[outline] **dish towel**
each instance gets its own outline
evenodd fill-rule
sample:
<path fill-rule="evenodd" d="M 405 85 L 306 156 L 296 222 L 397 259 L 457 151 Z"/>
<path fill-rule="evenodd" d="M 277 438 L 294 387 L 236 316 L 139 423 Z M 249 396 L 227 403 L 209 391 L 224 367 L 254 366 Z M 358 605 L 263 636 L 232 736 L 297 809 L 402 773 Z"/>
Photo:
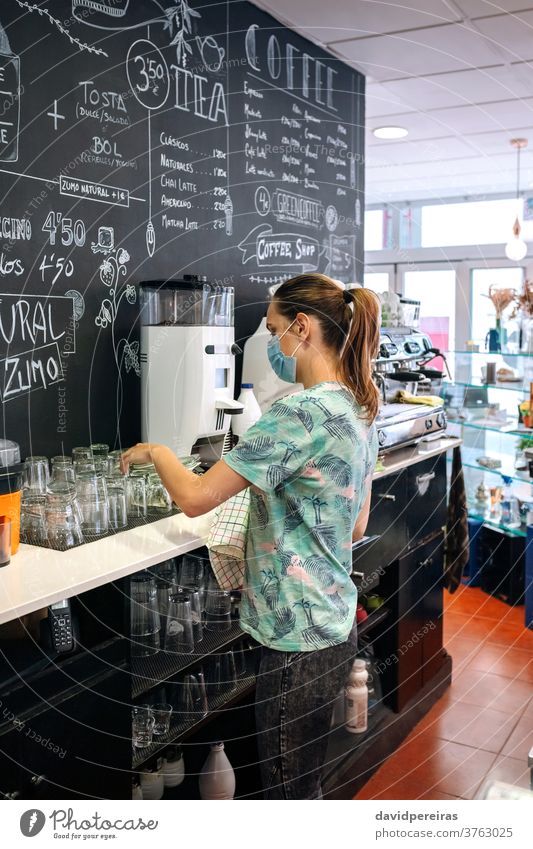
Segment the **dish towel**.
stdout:
<path fill-rule="evenodd" d="M 437 407 L 442 406 L 443 400 L 441 397 L 433 395 L 414 395 L 406 390 L 399 390 L 396 394 L 393 400 L 396 402 L 410 404 L 416 404 Z"/>
<path fill-rule="evenodd" d="M 460 446 L 456 446 L 453 451 L 453 456 L 449 496 L 446 532 L 444 586 L 451 593 L 455 592 L 461 582 L 464 570 L 469 561 L 468 512 Z"/>
<path fill-rule="evenodd" d="M 224 502 L 217 510 L 208 536 L 207 545 L 211 564 L 219 587 L 224 590 L 239 589 L 242 585 L 244 576 L 246 545 L 249 521 L 250 501 L 249 487 Z"/>

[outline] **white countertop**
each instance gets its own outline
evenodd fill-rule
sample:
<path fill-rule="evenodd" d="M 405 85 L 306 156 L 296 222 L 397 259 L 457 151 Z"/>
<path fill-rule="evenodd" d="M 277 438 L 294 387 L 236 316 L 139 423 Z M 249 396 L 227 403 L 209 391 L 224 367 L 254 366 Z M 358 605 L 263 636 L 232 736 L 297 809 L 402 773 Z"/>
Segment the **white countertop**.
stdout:
<path fill-rule="evenodd" d="M 0 624 L 4 623 L 45 607 L 64 598 L 76 595 L 195 549 L 205 544 L 214 510 L 195 519 L 179 514 L 63 552 L 22 544 L 9 565 L 0 569 Z M 385 457 L 385 470 L 375 473 L 374 480 L 453 448 L 462 442 L 456 438 L 443 438 L 426 445 L 426 450 L 420 451 L 418 445 L 400 449 Z"/>
<path fill-rule="evenodd" d="M 12 620 L 61 600 L 126 576 L 170 558 L 186 553 L 205 544 L 213 512 L 197 518 L 189 518 L 182 513 L 63 552 L 22 544 L 8 565 L 0 569 L 0 624 Z"/>

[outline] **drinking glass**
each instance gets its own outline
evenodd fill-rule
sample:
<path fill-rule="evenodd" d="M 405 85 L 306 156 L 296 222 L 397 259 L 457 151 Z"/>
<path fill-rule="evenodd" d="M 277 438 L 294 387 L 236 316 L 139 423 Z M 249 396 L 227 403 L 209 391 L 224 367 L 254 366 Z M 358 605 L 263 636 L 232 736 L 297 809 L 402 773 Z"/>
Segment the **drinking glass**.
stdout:
<path fill-rule="evenodd" d="M 170 496 L 157 473 L 147 475 L 147 508 L 149 512 L 166 514 L 172 511 L 172 501 Z"/>
<path fill-rule="evenodd" d="M 116 474 L 111 476 L 106 477 L 109 511 L 109 523 L 110 527 L 116 530 L 123 528 L 127 526 L 127 510 L 125 484 L 125 479 L 121 476 Z"/>
<path fill-rule="evenodd" d="M 92 461 L 93 458 L 91 449 L 87 446 L 79 447 L 72 448 L 72 454 L 73 464 L 81 460 Z"/>
<path fill-rule="evenodd" d="M 120 450 L 115 450 L 110 452 L 107 459 L 107 475 L 122 475 L 121 471 L 120 466 L 121 457 L 123 452 Z"/>
<path fill-rule="evenodd" d="M 109 528 L 109 506 L 106 481 L 101 473 L 89 472 L 81 472 L 77 474 L 76 483 L 77 496 L 82 515 L 82 529 L 85 534 L 101 535 L 107 533 Z"/>
<path fill-rule="evenodd" d="M 211 586 L 207 591 L 205 608 L 206 614 L 205 628 L 208 630 L 219 631 L 223 631 L 231 629 L 231 595 L 229 591 L 215 589 Z"/>
<path fill-rule="evenodd" d="M 155 718 L 149 705 L 140 705 L 132 708 L 132 738 L 133 746 L 137 748 L 145 748 L 152 744 L 155 722 Z"/>
<path fill-rule="evenodd" d="M 157 653 L 160 648 L 160 632 L 161 628 L 159 611 L 157 605 L 157 598 L 155 581 L 152 577 L 145 575 L 140 575 L 130 578 L 130 588 L 131 598 L 130 602 L 131 634 L 131 657 L 146 657 Z"/>
<path fill-rule="evenodd" d="M 97 469 L 95 463 L 93 459 L 87 459 L 83 458 L 81 459 L 73 461 L 73 465 L 76 476 L 83 473 L 96 473 Z"/>
<path fill-rule="evenodd" d="M 192 616 L 190 596 L 183 592 L 172 592 L 169 597 L 169 601 L 165 641 L 165 650 L 177 653 L 192 653 L 194 649 L 194 644 Z"/>
<path fill-rule="evenodd" d="M 126 488 L 127 510 L 128 517 L 137 518 L 144 518 L 147 514 L 147 505 L 146 480 L 144 476 L 130 476 L 126 478 Z"/>
<path fill-rule="evenodd" d="M 202 609 L 201 596 L 199 591 L 190 589 L 188 592 L 191 603 L 191 610 L 194 642 L 196 646 L 203 638 Z"/>
<path fill-rule="evenodd" d="M 52 458 L 51 463 L 52 467 L 51 476 L 51 481 L 58 481 L 70 484 L 75 484 L 75 469 L 71 458 L 62 456 Z"/>
<path fill-rule="evenodd" d="M 201 702 L 201 710 L 202 716 L 207 715 L 208 711 L 208 703 L 206 682 L 203 667 L 199 667 L 195 672 L 195 674 L 198 684 L 200 692 Z"/>
<path fill-rule="evenodd" d="M 175 701 L 177 712 L 180 716 L 180 721 L 182 721 L 203 716 L 207 711 L 206 703 L 203 697 L 197 678 L 194 674 L 186 674 L 182 681 L 178 681 L 175 686 Z"/>
<path fill-rule="evenodd" d="M 156 582 L 158 607 L 160 612 L 162 633 L 161 638 L 162 644 L 164 644 L 168 615 L 169 597 L 170 593 L 175 591 L 176 587 L 176 570 L 174 560 L 169 560 L 147 570 L 154 575 Z"/>
<path fill-rule="evenodd" d="M 21 515 L 20 534 L 23 541 L 39 545 L 44 545 L 47 540 L 46 513 L 46 497 L 24 493 L 22 496 L 21 507 Z"/>
<path fill-rule="evenodd" d="M 89 446 L 89 449 L 94 457 L 103 457 L 107 458 L 109 454 L 109 445 L 97 443 L 94 443 Z"/>
<path fill-rule="evenodd" d="M 75 491 L 72 487 L 65 484 L 56 485 L 56 489 L 52 488 L 47 493 L 45 503 L 45 514 L 47 538 L 49 543 L 52 548 L 61 550 L 66 548 L 70 548 L 83 543 L 83 537 Z"/>
<path fill-rule="evenodd" d="M 50 478 L 48 460 L 45 456 L 28 456 L 24 463 L 23 488 L 30 493 L 34 495 L 46 495 L 48 483 Z"/>
<path fill-rule="evenodd" d="M 201 612 L 205 609 L 206 583 L 206 562 L 201 558 L 190 555 L 184 555 L 179 562 L 178 573 L 178 585 L 192 589 L 198 590 L 200 597 Z"/>
<path fill-rule="evenodd" d="M 229 650 L 221 654 L 221 661 L 223 681 L 225 690 L 230 692 L 235 690 L 237 685 L 237 678 L 234 654 L 232 650 Z"/>
<path fill-rule="evenodd" d="M 224 671 L 221 656 L 220 654 L 213 654 L 208 657 L 206 680 L 206 687 L 209 704 L 213 707 L 213 700 L 222 695 L 225 691 L 225 684 Z"/>
<path fill-rule="evenodd" d="M 169 733 L 170 727 L 171 716 L 173 709 L 172 705 L 167 703 L 156 703 L 151 705 L 151 710 L 155 720 L 153 731 L 153 734 L 159 736 Z"/>

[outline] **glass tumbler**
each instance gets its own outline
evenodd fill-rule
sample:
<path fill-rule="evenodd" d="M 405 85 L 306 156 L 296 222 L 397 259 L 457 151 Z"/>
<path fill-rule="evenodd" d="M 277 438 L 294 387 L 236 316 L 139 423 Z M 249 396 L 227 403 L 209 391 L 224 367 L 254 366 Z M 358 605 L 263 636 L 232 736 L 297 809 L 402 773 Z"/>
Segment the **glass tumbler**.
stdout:
<path fill-rule="evenodd" d="M 131 657 L 145 657 L 153 655 L 159 651 L 161 643 L 160 638 L 161 625 L 159 612 L 157 604 L 157 595 L 155 581 L 151 576 L 140 575 L 130 578 L 130 615 Z"/>
<path fill-rule="evenodd" d="M 49 544 L 52 548 L 61 550 L 73 547 L 84 542 L 83 537 L 75 491 L 75 490 L 62 484 L 62 488 L 57 491 L 49 490 L 45 502 L 45 515 L 47 538 Z"/>
<path fill-rule="evenodd" d="M 109 445 L 96 443 L 90 445 L 90 448 L 97 472 L 107 473 L 108 465 Z"/>
<path fill-rule="evenodd" d="M 206 573 L 206 562 L 201 558 L 190 555 L 184 555 L 179 563 L 178 574 L 178 585 L 199 591 L 200 597 L 201 612 L 205 609 L 206 584 L 207 580 Z"/>
<path fill-rule="evenodd" d="M 46 510 L 46 497 L 24 493 L 22 497 L 21 506 L 21 514 L 20 533 L 22 541 L 39 545 L 45 545 L 47 541 Z"/>
<path fill-rule="evenodd" d="M 169 597 L 169 601 L 165 642 L 165 650 L 170 652 L 181 653 L 192 653 L 194 649 L 194 643 L 192 614 L 190 597 L 185 592 L 172 592 Z"/>
<path fill-rule="evenodd" d="M 75 471 L 72 458 L 62 456 L 52 457 L 51 464 L 51 481 L 57 481 L 75 485 Z"/>
<path fill-rule="evenodd" d="M 231 592 L 218 589 L 211 586 L 207 590 L 205 607 L 206 615 L 205 627 L 207 630 L 220 631 L 231 630 Z"/>
<path fill-rule="evenodd" d="M 109 526 L 113 529 L 118 530 L 127 526 L 127 510 L 125 480 L 119 473 L 106 477 L 109 511 Z"/>
<path fill-rule="evenodd" d="M 48 458 L 43 456 L 28 456 L 24 463 L 23 488 L 28 492 L 34 495 L 46 495 L 48 485 L 50 478 Z"/>
<path fill-rule="evenodd" d="M 149 705 L 140 705 L 132 708 L 132 742 L 134 747 L 139 748 L 145 748 L 152 744 L 155 722 L 155 718 Z"/>
<path fill-rule="evenodd" d="M 193 636 L 195 645 L 202 641 L 203 637 L 202 610 L 201 596 L 199 591 L 190 589 L 188 592 L 191 603 L 191 611 L 193 627 Z"/>
<path fill-rule="evenodd" d="M 170 724 L 173 708 L 171 704 L 163 703 L 156 703 L 151 705 L 151 710 L 155 720 L 155 723 L 153 731 L 154 735 L 160 736 L 168 733 L 170 729 Z"/>
<path fill-rule="evenodd" d="M 120 462 L 123 451 L 119 450 L 115 450 L 110 452 L 107 459 L 107 475 L 122 475 L 120 467 Z"/>
<path fill-rule="evenodd" d="M 141 475 L 130 476 L 126 480 L 126 489 L 127 511 L 128 517 L 135 518 L 144 518 L 147 514 L 147 503 L 146 480 L 145 476 Z"/>
<path fill-rule="evenodd" d="M 109 505 L 106 480 L 102 474 L 97 472 L 81 472 L 77 474 L 76 483 L 77 496 L 82 516 L 82 529 L 85 534 L 102 535 L 108 532 L 109 526 Z"/>
<path fill-rule="evenodd" d="M 87 446 L 79 446 L 72 449 L 72 456 L 73 464 L 81 460 L 92 461 L 93 458 L 91 448 Z"/>
<path fill-rule="evenodd" d="M 195 718 L 203 716 L 207 713 L 207 705 L 198 682 L 196 675 L 187 673 L 181 681 L 176 682 L 175 687 L 175 702 L 176 710 L 179 715 L 179 722 L 186 721 Z"/>
<path fill-rule="evenodd" d="M 166 514 L 172 511 L 172 501 L 170 496 L 157 473 L 152 473 L 147 476 L 147 508 L 150 513 Z"/>

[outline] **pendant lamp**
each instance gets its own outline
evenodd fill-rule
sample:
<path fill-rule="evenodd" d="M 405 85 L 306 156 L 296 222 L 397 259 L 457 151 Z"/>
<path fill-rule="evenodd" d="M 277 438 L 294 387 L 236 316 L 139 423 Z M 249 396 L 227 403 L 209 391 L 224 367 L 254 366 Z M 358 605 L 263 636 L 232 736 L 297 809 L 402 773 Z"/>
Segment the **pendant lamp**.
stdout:
<path fill-rule="evenodd" d="M 518 262 L 524 258 L 527 252 L 527 246 L 524 240 L 520 237 L 521 229 L 518 213 L 512 228 L 513 236 L 505 246 L 505 253 L 508 259 Z M 528 140 L 524 138 L 513 138 L 510 143 L 516 149 L 517 155 L 517 173 L 516 190 L 517 208 L 518 204 L 520 187 L 520 151 L 528 145 Z"/>

